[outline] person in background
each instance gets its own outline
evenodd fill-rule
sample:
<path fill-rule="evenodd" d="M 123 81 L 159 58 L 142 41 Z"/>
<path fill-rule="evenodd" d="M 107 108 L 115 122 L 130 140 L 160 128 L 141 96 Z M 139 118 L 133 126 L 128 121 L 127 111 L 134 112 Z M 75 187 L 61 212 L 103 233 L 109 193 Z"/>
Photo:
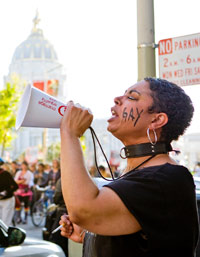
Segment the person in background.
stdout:
<path fill-rule="evenodd" d="M 91 176 L 92 177 L 96 177 L 97 176 L 97 172 L 96 165 L 95 167 L 94 165 L 89 168 L 89 173 Z"/>
<path fill-rule="evenodd" d="M 101 165 L 98 167 L 100 172 L 103 177 L 111 177 L 111 175 L 107 172 L 106 168 L 102 165 Z"/>
<path fill-rule="evenodd" d="M 52 186 L 51 187 L 50 189 L 46 191 L 46 194 L 50 200 L 51 204 L 53 201 L 53 197 L 55 190 L 56 184 L 58 180 L 60 177 L 60 162 L 56 159 L 55 158 L 52 162 L 52 168 L 49 173 L 46 181 L 39 186 L 44 187 L 48 185 Z"/>
<path fill-rule="evenodd" d="M 194 176 L 200 177 L 200 162 L 197 162 L 194 169 Z"/>
<path fill-rule="evenodd" d="M 3 166 L 2 166 L 4 170 L 8 172 L 12 175 L 12 173 L 11 164 L 8 162 L 4 162 Z"/>
<path fill-rule="evenodd" d="M 36 163 L 31 163 L 29 166 L 29 170 L 31 171 L 32 175 L 29 185 L 31 189 L 32 190 L 33 190 L 34 182 L 34 174 L 36 171 Z"/>
<path fill-rule="evenodd" d="M 41 194 L 41 192 L 37 190 L 37 187 L 35 186 L 39 186 L 43 184 L 47 181 L 48 175 L 48 174 L 44 172 L 45 165 L 43 163 L 39 163 L 37 166 L 37 170 L 35 171 L 33 175 L 34 175 L 34 184 L 32 188 L 33 196 L 32 195 L 32 200 L 30 205 L 31 211 L 32 213 L 32 207 L 35 202 L 36 201 L 40 198 Z"/>
<path fill-rule="evenodd" d="M 47 163 L 48 164 L 45 164 L 44 172 L 47 174 L 49 174 L 49 173 L 51 170 L 51 165 Z"/>
<path fill-rule="evenodd" d="M 100 190 L 91 178 L 85 166 L 84 157 L 79 139 L 90 126 L 93 119 L 91 112 L 87 109 L 70 101 L 63 116 L 60 129 L 61 139 L 61 171 L 62 191 L 69 215 L 63 215 L 60 222 L 62 225 L 61 234 L 77 242 L 84 241 L 83 257 L 170 257 L 194 257 L 199 235 L 199 229 L 194 180 L 191 173 L 186 167 L 179 165 L 170 157 L 169 152 L 173 151 L 171 142 L 179 138 L 190 124 L 194 110 L 191 100 L 181 87 L 165 80 L 152 78 L 146 78 L 127 89 L 124 94 L 114 98 L 114 105 L 111 109 L 112 116 L 108 121 L 108 131 L 123 143 L 123 157 L 127 159 L 127 165 L 120 177 L 105 185 Z M 86 247 L 88 241 L 90 247 Z"/>
<path fill-rule="evenodd" d="M 114 177 L 117 178 L 120 176 L 120 171 L 118 170 L 118 166 L 112 165 L 110 165 L 112 172 Z"/>
<path fill-rule="evenodd" d="M 35 163 L 31 163 L 29 166 L 29 170 L 34 174 L 36 172 L 37 168 L 36 169 L 37 164 Z"/>
<path fill-rule="evenodd" d="M 56 184 L 55 193 L 53 199 L 53 204 L 54 202 L 57 206 L 56 210 L 55 219 L 52 225 L 51 230 L 52 232 L 59 224 L 60 218 L 62 215 L 67 213 L 67 209 L 63 198 L 61 186 L 61 179 L 59 178 Z M 57 233 L 50 233 L 49 241 L 50 241 L 57 244 L 62 248 L 64 252 L 66 257 L 68 257 L 68 239 L 62 236 L 61 237 L 60 231 L 55 232 Z"/>
<path fill-rule="evenodd" d="M 21 165 L 21 170 L 18 171 L 15 176 L 15 180 L 19 187 L 19 188 L 15 193 L 16 197 L 18 197 L 19 201 L 20 204 L 16 206 L 16 221 L 18 224 L 22 222 L 24 224 L 28 223 L 27 222 L 28 215 L 29 211 L 29 204 L 32 197 L 32 193 L 31 188 L 30 186 L 32 182 L 33 176 L 32 172 L 28 169 L 28 163 L 25 161 L 23 161 Z M 24 207 L 25 215 L 23 221 L 21 215 L 21 210 L 22 204 L 21 206 L 22 201 L 24 203 Z"/>
<path fill-rule="evenodd" d="M 48 174 L 44 172 L 45 168 L 45 165 L 43 163 L 39 163 L 37 167 L 37 169 L 34 173 L 34 185 L 38 185 L 40 186 L 42 184 L 46 183 L 46 182 L 48 178 Z"/>
<path fill-rule="evenodd" d="M 0 162 L 0 219 L 8 226 L 10 226 L 12 223 L 12 219 L 14 215 L 15 205 L 15 201 L 14 192 L 18 189 L 18 185 L 17 184 L 10 173 L 4 169 L 4 164 L 3 160 L 1 161 Z"/>
<path fill-rule="evenodd" d="M 16 173 L 19 169 L 19 165 L 18 165 L 17 161 L 12 161 L 11 164 L 11 173 L 13 177 L 14 177 Z"/>

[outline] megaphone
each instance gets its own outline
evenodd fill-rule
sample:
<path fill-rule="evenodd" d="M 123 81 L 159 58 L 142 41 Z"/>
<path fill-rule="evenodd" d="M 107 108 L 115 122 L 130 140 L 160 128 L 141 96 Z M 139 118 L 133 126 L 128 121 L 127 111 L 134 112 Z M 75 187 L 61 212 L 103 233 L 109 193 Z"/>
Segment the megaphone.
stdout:
<path fill-rule="evenodd" d="M 29 84 L 28 84 L 22 96 L 17 114 L 15 127 L 17 130 L 21 127 L 29 127 L 52 128 L 60 128 L 61 119 L 66 109 L 66 104 L 65 104 L 54 97 L 49 95 L 42 91 Z"/>

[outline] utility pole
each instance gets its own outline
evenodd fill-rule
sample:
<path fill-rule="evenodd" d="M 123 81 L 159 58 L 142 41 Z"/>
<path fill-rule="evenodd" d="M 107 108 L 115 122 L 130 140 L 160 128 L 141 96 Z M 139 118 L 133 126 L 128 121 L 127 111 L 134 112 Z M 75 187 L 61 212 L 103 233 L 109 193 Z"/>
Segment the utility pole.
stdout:
<path fill-rule="evenodd" d="M 137 27 L 138 49 L 138 81 L 139 81 L 146 77 L 156 77 L 155 52 L 155 48 L 156 46 L 154 40 L 155 42 L 154 21 L 154 1 L 152 0 L 137 0 Z"/>

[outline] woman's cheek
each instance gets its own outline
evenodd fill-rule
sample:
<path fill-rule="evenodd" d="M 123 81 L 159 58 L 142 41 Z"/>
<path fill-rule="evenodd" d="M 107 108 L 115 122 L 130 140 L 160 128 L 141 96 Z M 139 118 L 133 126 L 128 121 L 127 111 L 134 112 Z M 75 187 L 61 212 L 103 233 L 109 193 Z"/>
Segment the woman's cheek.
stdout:
<path fill-rule="evenodd" d="M 140 119 L 142 114 L 144 110 L 142 109 L 136 108 L 138 107 L 134 108 L 132 107 L 130 108 L 124 107 L 122 114 L 122 121 L 126 123 L 127 122 L 132 122 L 134 127 L 135 127 Z"/>

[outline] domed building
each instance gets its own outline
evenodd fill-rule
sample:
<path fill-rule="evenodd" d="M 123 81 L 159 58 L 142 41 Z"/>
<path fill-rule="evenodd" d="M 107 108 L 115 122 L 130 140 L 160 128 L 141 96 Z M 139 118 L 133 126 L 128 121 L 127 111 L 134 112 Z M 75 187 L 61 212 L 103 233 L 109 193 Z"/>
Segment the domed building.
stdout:
<path fill-rule="evenodd" d="M 27 84 L 30 83 L 34 86 L 63 101 L 66 101 L 66 91 L 64 87 L 66 76 L 63 72 L 63 65 L 59 61 L 55 50 L 53 46 L 44 36 L 42 30 L 37 27 L 40 20 L 37 12 L 35 17 L 33 20 L 33 27 L 31 33 L 26 40 L 21 43 L 16 49 L 13 55 L 11 63 L 9 67 L 9 73 L 5 80 L 6 81 L 11 81 L 14 73 L 23 81 Z M 45 148 L 53 142 L 60 141 L 59 130 L 51 129 L 46 130 L 38 128 L 20 128 L 17 137 L 15 141 L 11 158 L 14 159 L 19 157 L 21 153 L 25 152 L 25 154 L 27 161 L 33 162 L 37 159 L 43 156 L 38 157 L 39 153 L 39 148 Z"/>
<path fill-rule="evenodd" d="M 15 73 L 21 77 L 24 80 L 31 83 L 35 86 L 42 90 L 59 98 L 63 98 L 65 93 L 64 92 L 64 84 L 66 77 L 63 73 L 63 66 L 58 61 L 57 55 L 55 50 L 52 44 L 48 40 L 44 38 L 42 29 L 36 28 L 40 20 L 37 13 L 35 18 L 33 20 L 34 26 L 29 37 L 18 46 L 15 51 L 9 68 L 9 74 L 6 80 L 9 80 L 13 73 Z"/>

